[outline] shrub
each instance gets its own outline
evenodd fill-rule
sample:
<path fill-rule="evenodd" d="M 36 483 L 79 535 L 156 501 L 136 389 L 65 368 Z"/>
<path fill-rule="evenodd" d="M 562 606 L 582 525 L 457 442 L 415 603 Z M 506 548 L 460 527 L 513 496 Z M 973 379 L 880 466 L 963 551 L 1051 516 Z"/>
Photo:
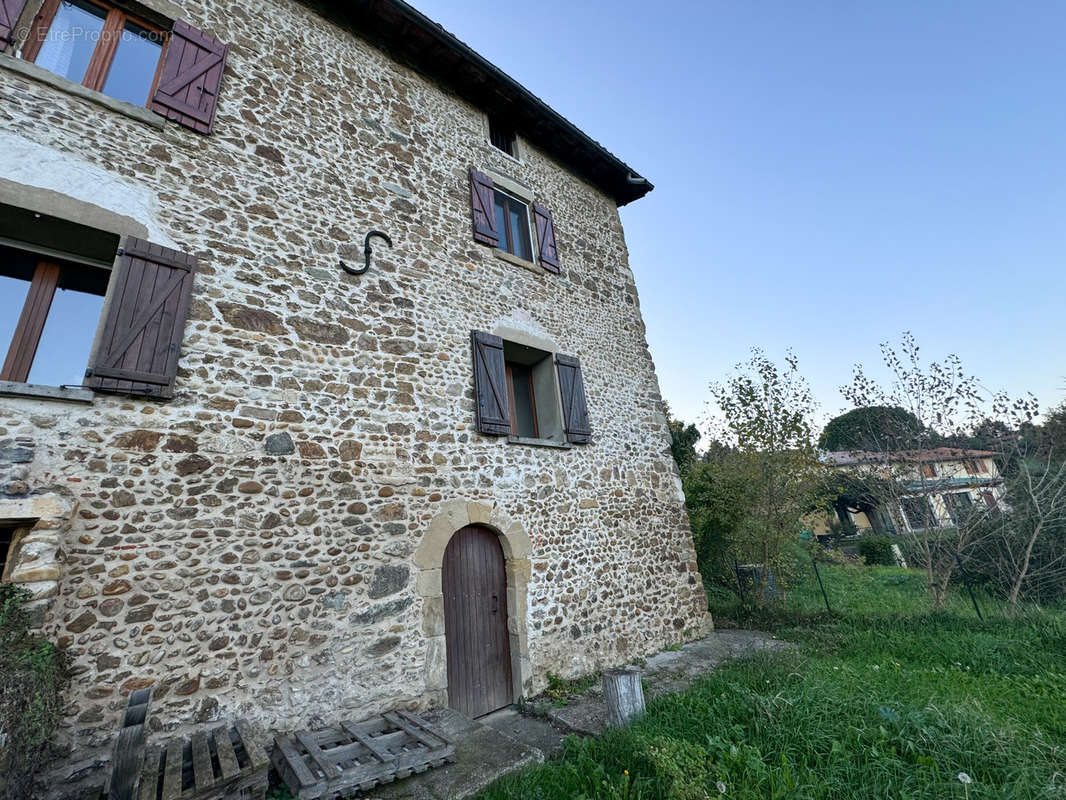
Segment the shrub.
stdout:
<path fill-rule="evenodd" d="M 50 740 L 60 720 L 62 704 L 61 696 L 69 681 L 65 654 L 45 639 L 30 633 L 30 618 L 25 606 L 30 594 L 17 585 L 0 584 L 0 734 L 5 740 L 0 753 L 0 798 L 24 798 L 32 795 L 34 775 L 51 756 Z"/>
<path fill-rule="evenodd" d="M 867 565 L 875 566 L 896 566 L 896 561 L 892 549 L 893 542 L 886 537 L 866 537 L 860 539 L 857 546 L 859 555 L 863 557 Z"/>

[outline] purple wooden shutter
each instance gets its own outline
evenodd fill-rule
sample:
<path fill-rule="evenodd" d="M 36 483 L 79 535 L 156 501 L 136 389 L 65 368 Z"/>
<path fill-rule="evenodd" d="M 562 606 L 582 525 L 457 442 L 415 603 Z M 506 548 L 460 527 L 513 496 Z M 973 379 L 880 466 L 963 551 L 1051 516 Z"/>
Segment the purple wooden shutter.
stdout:
<path fill-rule="evenodd" d="M 591 443 L 591 430 L 580 363 L 576 357 L 557 353 L 555 359 L 559 380 L 563 411 L 565 432 L 569 443 Z"/>
<path fill-rule="evenodd" d="M 110 297 L 98 345 L 87 371 L 88 385 L 96 391 L 171 398 L 190 299 L 196 263 L 193 256 L 129 236 L 124 244 L 109 291 Z"/>
<path fill-rule="evenodd" d="M 497 436 L 510 434 L 511 430 L 509 397 L 507 386 L 503 341 L 500 337 L 476 330 L 471 332 L 474 368 L 477 430 L 484 434 Z"/>
<path fill-rule="evenodd" d="M 8 45 L 15 43 L 14 36 L 15 27 L 26 4 L 27 0 L 0 0 L 0 52 Z"/>
<path fill-rule="evenodd" d="M 226 45 L 179 20 L 174 23 L 167 47 L 157 89 L 152 99 L 151 109 L 165 117 L 202 134 L 208 134 L 212 132 L 217 99 L 228 50 Z"/>
<path fill-rule="evenodd" d="M 474 240 L 480 243 L 490 245 L 494 247 L 498 245 L 499 235 L 495 213 L 494 191 L 494 183 L 489 177 L 471 168 L 469 169 Z"/>
<path fill-rule="evenodd" d="M 535 226 L 537 235 L 539 262 L 546 269 L 554 273 L 560 273 L 560 265 L 557 252 L 552 218 L 551 214 L 545 207 L 534 203 L 533 207 Z"/>

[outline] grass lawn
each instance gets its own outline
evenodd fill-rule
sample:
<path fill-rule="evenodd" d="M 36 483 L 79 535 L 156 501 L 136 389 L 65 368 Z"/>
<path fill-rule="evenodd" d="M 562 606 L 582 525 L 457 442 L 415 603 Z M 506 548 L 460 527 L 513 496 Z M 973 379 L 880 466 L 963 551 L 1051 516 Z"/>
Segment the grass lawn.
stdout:
<path fill-rule="evenodd" d="M 481 798 L 677 798 L 1066 798 L 1066 615 L 1061 610 L 1031 609 L 1024 619 L 1008 620 L 988 597 L 979 597 L 986 620 L 979 622 L 964 590 L 939 617 L 929 613 L 921 573 L 899 569 L 826 566 L 821 569 L 834 614 L 826 614 L 814 575 L 788 598 L 789 611 L 755 620 L 743 619 L 732 602 L 711 602 L 717 623 L 763 624 L 800 646 L 796 652 L 760 656 L 723 666 L 684 693 L 652 701 L 647 714 L 628 729 L 589 739 L 570 738 L 561 757 L 496 783 Z"/>

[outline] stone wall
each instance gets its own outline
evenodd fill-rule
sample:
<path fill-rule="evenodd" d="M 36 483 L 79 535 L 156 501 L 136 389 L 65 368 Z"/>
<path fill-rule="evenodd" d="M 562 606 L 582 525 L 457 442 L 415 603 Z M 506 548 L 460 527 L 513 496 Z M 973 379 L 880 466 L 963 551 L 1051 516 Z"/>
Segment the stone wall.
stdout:
<path fill-rule="evenodd" d="M 170 731 L 194 721 L 242 715 L 269 729 L 290 729 L 402 705 L 415 708 L 443 701 L 438 653 L 430 652 L 433 594 L 413 557 L 444 504 L 467 501 L 521 529 L 531 548 L 517 621 L 528 643 L 521 689 L 528 695 L 544 687 L 548 671 L 568 676 L 627 661 L 692 635 L 706 623 L 705 603 L 617 209 L 609 198 L 526 144 L 522 163 L 490 148 L 481 113 L 296 2 L 187 3 L 185 19 L 232 45 L 212 137 L 167 124 L 162 130 L 7 71 L 0 73 L 4 135 L 50 157 L 18 179 L 39 188 L 62 184 L 62 174 L 101 175 L 110 196 L 141 199 L 121 210 L 157 240 L 196 254 L 200 261 L 174 400 L 166 402 L 97 395 L 91 403 L 0 397 L 0 439 L 26 443 L 33 460 L 17 466 L 29 492 L 60 498 L 73 516 L 57 545 L 62 577 L 44 628 L 70 650 L 76 673 L 66 736 L 80 757 L 108 743 L 128 691 L 155 685 L 154 725 Z M 582 360 L 595 444 L 564 449 L 526 447 L 476 434 L 468 333 L 474 329 L 522 331 Z M 472 242 L 467 170 L 493 169 L 526 184 L 553 213 L 563 274 L 527 270 Z M 372 227 L 391 234 L 395 247 L 377 249 L 372 270 L 358 278 L 340 272 L 338 258 L 360 263 L 362 236 Z M 91 205 L 92 189 L 78 185 L 69 194 Z"/>

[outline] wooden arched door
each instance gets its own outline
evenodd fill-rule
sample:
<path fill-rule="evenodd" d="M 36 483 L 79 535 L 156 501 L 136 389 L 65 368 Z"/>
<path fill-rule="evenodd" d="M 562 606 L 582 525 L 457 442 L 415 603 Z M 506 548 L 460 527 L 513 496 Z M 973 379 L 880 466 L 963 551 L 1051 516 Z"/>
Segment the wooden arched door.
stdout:
<path fill-rule="evenodd" d="M 453 535 L 444 553 L 442 569 L 449 706 L 472 717 L 478 717 L 513 703 L 510 651 L 507 621 L 506 580 L 503 552 L 497 535 L 489 529 L 478 526 L 466 526 Z"/>

